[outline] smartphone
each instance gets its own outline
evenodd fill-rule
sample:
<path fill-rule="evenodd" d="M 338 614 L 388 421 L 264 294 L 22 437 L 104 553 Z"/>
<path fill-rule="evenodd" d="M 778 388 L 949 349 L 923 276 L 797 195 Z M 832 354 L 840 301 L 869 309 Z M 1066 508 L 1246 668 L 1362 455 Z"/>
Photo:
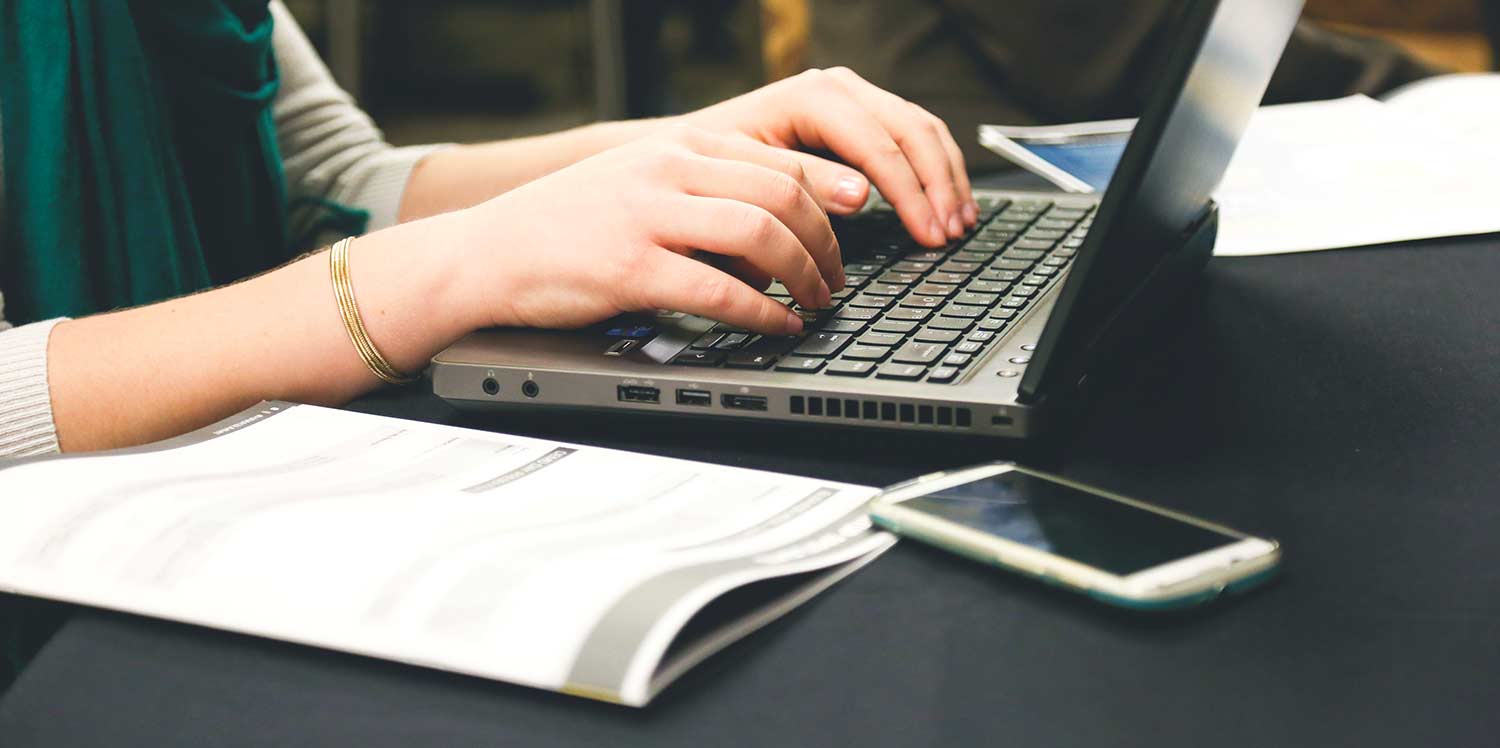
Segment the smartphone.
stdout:
<path fill-rule="evenodd" d="M 1206 602 L 1226 591 L 1240 591 L 1267 579 L 1276 571 L 1281 553 L 1277 543 L 1058 477 L 1002 462 L 928 475 L 890 487 L 871 503 L 871 521 L 889 531 L 1091 596 L 1103 602 L 1136 609 L 1169 609 Z"/>
<path fill-rule="evenodd" d="M 1044 178 L 1063 190 L 1083 193 L 1104 192 L 1121 158 L 1136 120 L 1112 120 L 1047 126 L 1025 126 L 980 125 L 979 140 L 981 144 L 1011 161 Z"/>

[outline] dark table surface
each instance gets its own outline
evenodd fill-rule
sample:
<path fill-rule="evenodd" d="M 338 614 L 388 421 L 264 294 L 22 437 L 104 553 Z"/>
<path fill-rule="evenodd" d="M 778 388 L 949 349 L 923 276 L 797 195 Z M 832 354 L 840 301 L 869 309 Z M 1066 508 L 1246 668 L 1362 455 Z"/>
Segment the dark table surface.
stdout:
<path fill-rule="evenodd" d="M 1262 591 L 1180 615 L 1130 615 L 906 542 L 820 598 L 694 669 L 646 710 L 631 710 L 482 680 L 128 616 L 79 610 L 0 702 L 0 746 L 513 744 L 528 745 L 940 744 L 1083 745 L 1496 745 L 1500 726 L 1500 239 L 1488 237 L 1339 252 L 1213 261 L 1202 291 L 1129 373 L 1113 380 L 1051 457 L 1070 476 L 1282 540 L 1286 553 L 1283 577 Z M 1004 446 L 720 424 L 568 416 L 466 418 L 423 392 L 361 400 L 358 409 L 873 484 L 892 482 L 926 470 L 1007 456 Z"/>

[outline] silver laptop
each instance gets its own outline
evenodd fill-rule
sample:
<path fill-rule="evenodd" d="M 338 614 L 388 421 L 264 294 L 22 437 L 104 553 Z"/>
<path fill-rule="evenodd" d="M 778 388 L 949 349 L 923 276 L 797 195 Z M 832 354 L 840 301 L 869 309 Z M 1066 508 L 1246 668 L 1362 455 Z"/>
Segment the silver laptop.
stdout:
<path fill-rule="evenodd" d="M 1096 369 L 1122 354 L 1164 320 L 1168 306 L 1195 283 L 1212 251 L 1218 213 L 1210 197 L 1265 89 L 1301 9 L 1302 0 L 1197 0 L 1184 4 L 1159 86 L 1135 129 L 1107 190 L 1102 196 L 977 191 L 982 212 L 977 229 L 941 250 L 927 250 L 912 241 L 888 206 L 877 202 L 856 216 L 833 221 L 845 256 L 848 286 L 799 338 L 761 337 L 702 318 L 666 312 L 621 317 L 583 331 L 495 329 L 473 333 L 433 358 L 434 392 L 459 407 L 591 409 L 1029 438 L 1047 430 Z M 766 293 L 790 303 L 786 290 L 775 283 Z"/>

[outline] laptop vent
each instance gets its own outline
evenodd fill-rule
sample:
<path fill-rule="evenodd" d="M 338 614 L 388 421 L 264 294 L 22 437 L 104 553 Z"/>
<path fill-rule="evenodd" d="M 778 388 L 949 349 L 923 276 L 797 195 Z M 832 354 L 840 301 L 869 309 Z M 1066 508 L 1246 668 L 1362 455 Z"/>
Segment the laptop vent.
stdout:
<path fill-rule="evenodd" d="M 790 412 L 796 415 L 828 419 L 862 420 L 961 428 L 972 428 L 972 414 L 971 409 L 900 402 L 831 398 L 811 396 L 791 396 L 790 401 Z"/>

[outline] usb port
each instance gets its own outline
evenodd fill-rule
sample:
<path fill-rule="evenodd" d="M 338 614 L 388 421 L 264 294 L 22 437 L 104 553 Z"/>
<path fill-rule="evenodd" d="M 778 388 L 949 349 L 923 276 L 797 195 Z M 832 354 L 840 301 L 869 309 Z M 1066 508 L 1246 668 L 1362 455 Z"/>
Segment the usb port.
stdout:
<path fill-rule="evenodd" d="M 710 407 L 712 403 L 712 395 L 709 391 L 682 389 L 676 390 L 676 400 L 677 404 L 703 407 Z"/>
<path fill-rule="evenodd" d="M 660 402 L 660 389 L 653 387 L 622 385 L 616 387 L 619 401 L 649 403 L 655 404 Z"/>
<path fill-rule="evenodd" d="M 768 403 L 767 398 L 759 396 L 724 394 L 721 398 L 722 406 L 728 409 L 763 411 L 768 410 Z"/>

